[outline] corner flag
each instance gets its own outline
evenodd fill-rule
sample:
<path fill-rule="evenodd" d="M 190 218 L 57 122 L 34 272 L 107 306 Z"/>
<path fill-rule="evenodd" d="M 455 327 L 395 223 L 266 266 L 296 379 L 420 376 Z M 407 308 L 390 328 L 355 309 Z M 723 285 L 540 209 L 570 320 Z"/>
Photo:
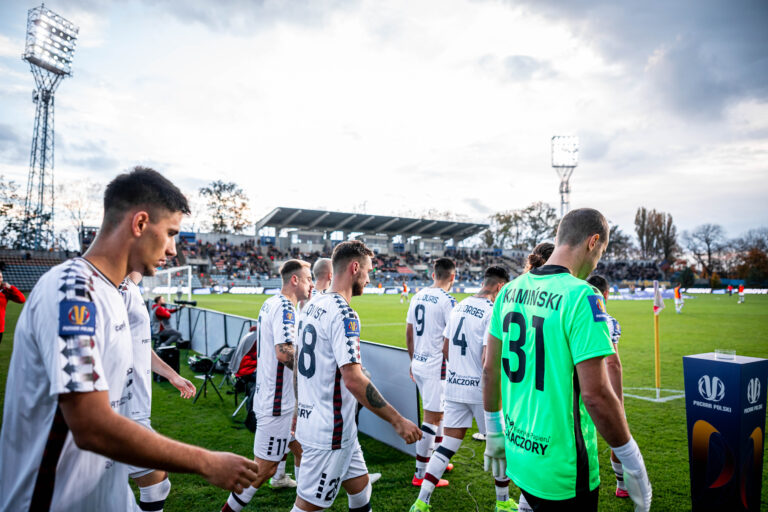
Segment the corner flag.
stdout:
<path fill-rule="evenodd" d="M 655 379 L 657 399 L 660 398 L 660 349 L 659 323 L 659 314 L 665 307 L 658 281 L 654 279 L 654 292 L 653 309 L 654 315 L 655 353 Z"/>

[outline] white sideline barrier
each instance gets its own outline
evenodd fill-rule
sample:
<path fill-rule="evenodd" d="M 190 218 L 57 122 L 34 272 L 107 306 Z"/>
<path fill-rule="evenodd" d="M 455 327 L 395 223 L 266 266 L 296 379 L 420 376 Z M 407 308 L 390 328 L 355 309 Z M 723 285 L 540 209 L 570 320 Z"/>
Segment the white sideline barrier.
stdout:
<path fill-rule="evenodd" d="M 371 379 L 386 400 L 402 415 L 420 426 L 418 389 L 409 374 L 410 359 L 405 349 L 368 341 L 361 340 L 361 357 L 365 368 L 371 375 Z M 255 319 L 194 307 L 184 307 L 173 314 L 171 321 L 182 335 L 182 339 L 191 341 L 191 349 L 205 355 L 210 355 L 223 346 L 236 347 L 239 341 L 256 323 Z M 407 445 L 395 432 L 391 426 L 364 408 L 360 413 L 359 431 L 402 452 L 415 457 L 415 444 Z"/>

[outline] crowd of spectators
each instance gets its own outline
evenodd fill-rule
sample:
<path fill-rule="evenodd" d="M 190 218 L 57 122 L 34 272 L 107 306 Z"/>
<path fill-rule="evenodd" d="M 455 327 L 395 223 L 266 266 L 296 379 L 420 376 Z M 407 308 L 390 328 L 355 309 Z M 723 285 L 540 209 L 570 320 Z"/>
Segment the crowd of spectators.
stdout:
<path fill-rule="evenodd" d="M 205 243 L 198 240 L 194 243 L 183 241 L 179 244 L 186 261 L 192 259 L 197 260 L 201 259 L 211 261 L 207 273 L 224 275 L 234 278 L 249 279 L 253 278 L 264 279 L 274 278 L 278 274 L 273 262 L 289 258 L 287 254 L 272 246 L 261 246 L 252 240 L 239 244 L 232 244 L 223 239 L 214 243 L 209 242 Z"/>
<path fill-rule="evenodd" d="M 649 261 L 631 261 L 623 260 L 621 261 L 600 261 L 598 264 L 594 273 L 604 276 L 609 282 L 613 283 L 625 281 L 638 281 L 661 280 L 664 276 L 657 262 Z"/>

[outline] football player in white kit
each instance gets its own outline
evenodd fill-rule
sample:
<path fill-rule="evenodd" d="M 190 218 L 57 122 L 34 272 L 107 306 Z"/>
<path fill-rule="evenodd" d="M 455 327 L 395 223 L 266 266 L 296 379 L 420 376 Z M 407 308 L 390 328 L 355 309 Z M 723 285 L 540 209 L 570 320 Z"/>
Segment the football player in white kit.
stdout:
<path fill-rule="evenodd" d="M 152 384 L 151 374 L 154 372 L 164 377 L 181 392 L 181 398 L 189 398 L 195 395 L 195 386 L 188 380 L 182 377 L 158 356 L 151 347 L 151 329 L 149 313 L 138 286 L 143 274 L 139 271 L 132 271 L 119 287 L 125 303 L 132 339 L 133 363 L 127 387 L 129 397 L 128 408 L 128 416 L 135 421 L 148 429 L 152 429 L 150 422 L 151 410 Z M 129 466 L 128 473 L 138 486 L 140 494 L 139 509 L 147 511 L 162 511 L 171 487 L 167 472 L 133 466 Z"/>
<path fill-rule="evenodd" d="M 313 292 L 313 296 L 317 293 L 324 293 L 329 289 L 332 281 L 333 273 L 332 260 L 329 258 L 320 258 L 315 261 L 311 272 L 314 274 L 315 282 Z"/>
<path fill-rule="evenodd" d="M 341 486 L 348 492 L 349 511 L 370 512 L 371 487 L 368 472 L 358 440 L 355 413 L 358 401 L 378 416 L 390 423 L 398 434 L 409 444 L 414 442 L 422 435 L 418 427 L 400 415 L 383 397 L 362 371 L 359 346 L 360 322 L 356 312 L 348 305 L 351 298 L 362 294 L 364 286 L 369 282 L 368 273 L 372 270 L 371 257 L 373 253 L 361 241 L 348 241 L 337 244 L 332 257 L 334 277 L 330 290 L 311 299 L 300 315 L 298 341 L 299 352 L 296 361 L 298 376 L 298 413 L 296 436 L 303 449 L 301 476 L 298 481 L 297 496 L 292 512 L 324 510 L 332 505 Z"/>
<path fill-rule="evenodd" d="M 410 302 L 407 316 L 406 337 L 407 349 L 412 361 L 410 371 L 422 398 L 424 416 L 421 428 L 424 434 L 416 447 L 416 471 L 412 480 L 413 486 L 421 486 L 434 444 L 442 442 L 442 422 L 444 406 L 445 376 L 445 359 L 443 353 L 443 332 L 456 301 L 448 292 L 452 288 L 455 277 L 455 264 L 450 258 L 439 258 L 434 263 L 432 277 L 434 281 L 431 287 L 424 288 L 414 295 Z M 448 485 L 448 481 L 440 479 L 438 487 Z"/>
<path fill-rule="evenodd" d="M 429 461 L 418 498 L 411 508 L 412 512 L 430 511 L 430 499 L 433 492 L 451 458 L 460 447 L 468 428 L 472 426 L 473 417 L 479 426 L 485 422 L 484 417 L 481 381 L 487 331 L 495 299 L 501 288 L 510 280 L 506 268 L 491 266 L 485 270 L 483 285 L 478 293 L 463 300 L 454 307 L 444 331 L 444 354 L 448 360 L 445 399 L 445 435 Z M 495 480 L 497 498 L 496 511 L 516 510 L 516 504 L 509 496 L 509 478 Z"/>
<path fill-rule="evenodd" d="M 295 390 L 293 373 L 295 354 L 294 346 L 296 334 L 296 303 L 310 297 L 313 285 L 309 262 L 294 259 L 284 262 L 280 269 L 282 284 L 281 292 L 267 299 L 261 307 L 257 321 L 258 329 L 258 367 L 253 409 L 257 418 L 257 428 L 254 440 L 254 459 L 259 467 L 259 476 L 253 485 L 239 493 L 231 493 L 221 510 L 225 512 L 239 512 L 253 497 L 261 485 L 273 475 L 288 449 L 293 453 L 295 472 L 298 481 L 302 455 L 301 447 L 291 434 L 295 400 Z"/>
<path fill-rule="evenodd" d="M 148 275 L 176 254 L 174 236 L 179 232 L 182 215 L 189 212 L 187 200 L 175 186 L 154 170 L 136 167 L 132 172 L 119 175 L 107 187 L 104 198 L 105 215 L 99 234 L 83 258 L 76 258 L 58 265 L 42 276 L 30 295 L 17 324 L 6 389 L 14 391 L 5 395 L 2 433 L 0 437 L 0 510 L 135 510 L 136 504 L 128 482 L 126 467 L 113 461 L 178 472 L 194 472 L 222 488 L 239 490 L 257 477 L 258 466 L 244 457 L 228 453 L 212 452 L 165 438 L 125 417 L 128 398 L 125 388 L 132 359 L 131 336 L 126 310 L 118 287 L 130 270 L 139 268 Z"/>

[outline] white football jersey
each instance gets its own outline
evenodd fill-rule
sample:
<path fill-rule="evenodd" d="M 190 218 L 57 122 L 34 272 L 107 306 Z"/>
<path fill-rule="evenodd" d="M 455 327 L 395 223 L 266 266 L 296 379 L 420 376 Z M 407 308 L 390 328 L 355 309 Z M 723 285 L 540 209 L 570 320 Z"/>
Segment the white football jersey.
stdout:
<path fill-rule="evenodd" d="M 610 315 L 607 315 L 607 323 L 611 340 L 614 345 L 618 344 L 621 334 L 621 328 L 619 322 L 615 318 Z"/>
<path fill-rule="evenodd" d="M 77 258 L 58 265 L 42 276 L 30 294 L 16 325 L 13 350 L 8 373 L 0 447 L 0 510 L 133 510 L 136 506 L 127 479 L 126 467 L 94 452 L 82 450 L 76 446 L 58 404 L 59 395 L 74 392 L 107 391 L 112 409 L 125 415 L 127 407 L 126 382 L 132 359 L 130 328 L 123 300 L 117 287 L 86 260 Z"/>
<path fill-rule="evenodd" d="M 410 302 L 406 322 L 413 325 L 414 352 L 411 368 L 413 373 L 426 378 L 445 378 L 445 366 L 442 352 L 443 344 L 443 332 L 456 301 L 452 296 L 440 288 L 430 288 L 422 289 L 414 295 Z"/>
<path fill-rule="evenodd" d="M 452 310 L 449 321 L 444 331 L 444 337 L 449 339 L 449 355 L 447 365 L 447 373 L 445 399 L 457 402 L 477 404 L 483 403 L 481 383 L 482 369 L 482 354 L 493 307 L 493 303 L 488 298 L 472 296 L 463 300 Z"/>
<path fill-rule="evenodd" d="M 131 279 L 126 278 L 119 288 L 124 300 L 129 322 L 132 340 L 133 362 L 131 377 L 127 385 L 127 390 L 129 398 L 128 408 L 129 418 L 136 420 L 150 419 L 151 414 L 151 401 L 152 393 L 151 368 L 152 354 L 150 316 L 138 286 Z"/>
<path fill-rule="evenodd" d="M 351 363 L 361 364 L 360 353 L 360 324 L 359 317 L 342 296 L 336 293 L 329 292 L 313 297 L 300 315 L 296 366 L 298 373 L 298 412 L 296 436 L 301 445 L 318 449 L 331 450 L 344 448 L 357 439 L 357 427 L 355 421 L 357 402 L 352 394 L 343 383 L 340 368 Z"/>
<path fill-rule="evenodd" d="M 296 315 L 293 303 L 282 294 L 277 294 L 266 300 L 261 307 L 258 318 L 258 346 L 257 350 L 258 366 L 255 397 L 253 409 L 257 416 L 280 416 L 286 413 L 292 413 L 295 402 L 293 382 L 293 372 L 277 360 L 276 346 L 282 344 L 295 344 L 295 329 Z"/>

